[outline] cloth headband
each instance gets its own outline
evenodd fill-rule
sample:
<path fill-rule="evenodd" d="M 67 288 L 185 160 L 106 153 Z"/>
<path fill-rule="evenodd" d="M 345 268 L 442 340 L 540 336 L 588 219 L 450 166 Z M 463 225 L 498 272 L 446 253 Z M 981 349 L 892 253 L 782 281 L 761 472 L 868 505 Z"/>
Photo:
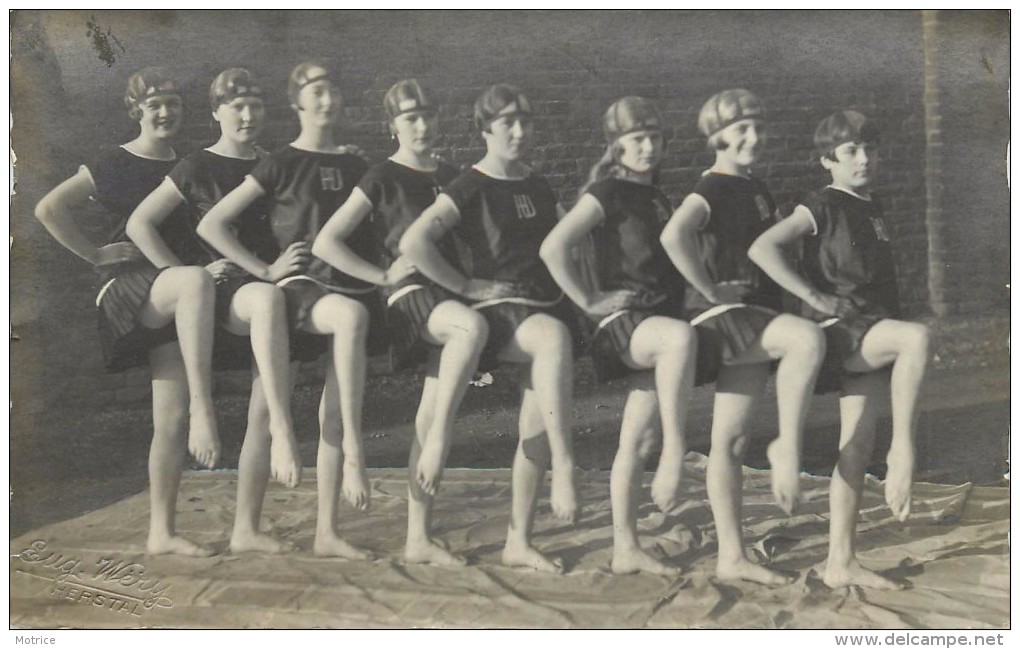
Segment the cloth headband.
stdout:
<path fill-rule="evenodd" d="M 243 97 L 262 97 L 262 91 L 260 87 L 256 85 L 249 85 L 242 83 L 234 83 L 228 85 L 227 91 L 223 93 L 219 102 L 221 104 L 229 103 L 235 99 Z"/>
<path fill-rule="evenodd" d="M 489 124 L 497 119 L 505 117 L 512 117 L 522 114 L 527 115 L 531 115 L 532 113 L 530 105 L 527 99 L 522 95 L 518 95 L 513 101 L 508 103 L 504 108 L 507 106 L 514 105 L 515 109 L 507 113 L 500 112 L 492 116 L 488 121 Z"/>
<path fill-rule="evenodd" d="M 757 118 L 762 116 L 764 112 L 758 109 L 754 108 L 743 111 L 726 121 L 720 121 L 720 124 L 706 137 L 710 137 L 733 124 L 746 119 Z"/>
<path fill-rule="evenodd" d="M 433 107 L 427 104 L 424 104 L 416 98 L 410 98 L 406 99 L 400 100 L 396 107 L 398 109 L 392 117 L 395 117 L 405 113 L 417 111 L 428 112 L 434 111 Z"/>
<path fill-rule="evenodd" d="M 657 118 L 651 118 L 635 124 L 630 128 L 620 133 L 617 137 L 621 137 L 628 134 L 643 130 L 654 131 L 661 131 L 661 127 Z"/>
<path fill-rule="evenodd" d="M 307 79 L 302 82 L 298 85 L 298 90 L 302 89 L 307 86 L 311 84 L 319 81 L 328 80 L 335 85 L 337 84 L 330 79 L 329 75 L 324 73 Z"/>
<path fill-rule="evenodd" d="M 179 94 L 179 89 L 175 82 L 170 80 L 162 82 L 156 86 L 149 86 L 141 96 L 137 99 L 135 103 L 142 103 L 148 98 L 156 96 L 175 94 Z"/>

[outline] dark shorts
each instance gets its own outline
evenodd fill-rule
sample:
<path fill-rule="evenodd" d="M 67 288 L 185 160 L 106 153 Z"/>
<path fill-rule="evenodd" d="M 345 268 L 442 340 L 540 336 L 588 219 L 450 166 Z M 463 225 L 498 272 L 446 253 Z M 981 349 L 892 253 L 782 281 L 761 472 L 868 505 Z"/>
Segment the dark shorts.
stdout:
<path fill-rule="evenodd" d="M 780 314 L 770 309 L 754 305 L 743 305 L 704 317 L 713 310 L 710 309 L 699 314 L 689 314 L 691 323 L 695 326 L 698 339 L 697 367 L 695 383 L 699 385 L 714 382 L 723 366 L 729 364 L 753 344 L 761 335 L 769 323 Z"/>
<path fill-rule="evenodd" d="M 389 343 L 390 366 L 393 372 L 420 365 L 426 361 L 432 346 L 424 338 L 427 332 L 428 320 L 433 310 L 441 303 L 447 300 L 456 298 L 443 288 L 433 285 L 412 285 L 399 290 L 386 299 L 385 320 Z"/>
<path fill-rule="evenodd" d="M 622 358 L 629 353 L 630 342 L 636 328 L 645 320 L 654 316 L 659 316 L 682 320 L 682 307 L 674 301 L 667 300 L 650 308 L 644 309 L 631 309 L 613 314 L 596 322 L 588 318 L 590 333 L 587 337 L 587 348 L 592 359 L 595 376 L 598 382 L 605 382 L 621 378 L 630 374 L 649 370 L 636 369 L 627 365 Z"/>
<path fill-rule="evenodd" d="M 843 380 L 848 377 L 858 376 L 861 374 L 846 371 L 843 366 L 846 360 L 859 350 L 863 338 L 873 326 L 888 317 L 882 316 L 858 315 L 843 318 L 823 328 L 827 345 L 826 354 L 821 367 L 815 387 L 815 394 L 821 394 L 842 390 Z"/>
<path fill-rule="evenodd" d="M 98 330 L 105 368 L 109 372 L 118 372 L 148 364 L 149 351 L 157 347 L 177 340 L 176 326 L 172 323 L 159 329 L 148 329 L 137 321 L 154 283 L 161 271 L 147 262 L 133 262 L 105 270 L 100 279 L 101 287 L 96 299 L 98 314 Z"/>
<path fill-rule="evenodd" d="M 316 282 L 309 279 L 293 279 L 280 286 L 285 296 L 291 347 L 291 361 L 312 362 L 329 349 L 329 336 L 315 334 L 302 330 L 308 323 L 312 307 L 325 296 L 336 293 L 359 302 L 368 309 L 370 317 L 368 348 L 369 354 L 379 353 L 385 350 L 388 338 L 383 327 L 373 326 L 374 323 L 382 322 L 382 313 L 377 291 L 350 293 L 331 290 Z"/>
<path fill-rule="evenodd" d="M 477 304 L 471 306 L 484 316 L 489 326 L 489 337 L 478 364 L 478 372 L 488 372 L 498 367 L 500 354 L 513 339 L 518 327 L 531 316 L 540 313 L 550 315 L 558 319 L 566 325 L 573 341 L 572 351 L 575 356 L 580 353 L 583 339 L 578 324 L 578 320 L 567 299 L 562 296 L 554 305 L 534 305 L 509 302 L 502 302 L 489 306 L 478 308 Z"/>

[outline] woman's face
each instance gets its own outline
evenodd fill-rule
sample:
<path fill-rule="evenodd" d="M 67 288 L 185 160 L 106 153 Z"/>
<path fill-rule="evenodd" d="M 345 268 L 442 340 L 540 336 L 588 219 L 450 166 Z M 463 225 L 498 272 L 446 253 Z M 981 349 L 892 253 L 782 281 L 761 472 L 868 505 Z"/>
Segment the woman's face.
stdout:
<path fill-rule="evenodd" d="M 228 102 L 221 103 L 213 114 L 214 119 L 220 124 L 221 132 L 230 139 L 245 144 L 254 144 L 262 130 L 264 123 L 265 113 L 264 100 L 259 97 L 237 97 Z"/>
<path fill-rule="evenodd" d="M 502 109 L 490 123 L 487 131 L 483 133 L 487 145 L 488 151 L 508 160 L 518 160 L 523 157 L 530 145 L 533 133 L 533 124 L 531 114 L 519 111 L 515 101 Z"/>
<path fill-rule="evenodd" d="M 142 133 L 160 139 L 168 139 L 176 135 L 181 125 L 183 114 L 183 104 L 180 96 L 175 94 L 149 96 L 137 105 L 141 114 L 139 120 Z"/>
<path fill-rule="evenodd" d="M 438 115 L 433 111 L 411 111 L 400 114 L 391 121 L 391 128 L 398 141 L 401 148 L 409 150 L 417 154 L 426 154 L 431 151 L 438 135 Z"/>
<path fill-rule="evenodd" d="M 640 174 L 650 173 L 656 168 L 661 160 L 664 149 L 664 141 L 660 130 L 637 130 L 622 136 L 616 141 L 619 148 L 619 163 L 631 171 Z"/>
<path fill-rule="evenodd" d="M 756 118 L 747 118 L 735 122 L 719 132 L 719 137 L 727 146 L 722 151 L 733 162 L 738 165 L 747 167 L 756 162 L 759 158 L 766 139 L 766 131 L 764 122 Z"/>
<path fill-rule="evenodd" d="M 295 107 L 304 120 L 308 120 L 313 125 L 321 127 L 329 127 L 334 125 L 338 122 L 343 104 L 343 99 L 339 90 L 330 79 L 324 78 L 304 86 L 299 92 Z M 327 71 L 320 67 L 311 67 L 306 72 L 306 78 L 312 78 L 327 75 Z"/>

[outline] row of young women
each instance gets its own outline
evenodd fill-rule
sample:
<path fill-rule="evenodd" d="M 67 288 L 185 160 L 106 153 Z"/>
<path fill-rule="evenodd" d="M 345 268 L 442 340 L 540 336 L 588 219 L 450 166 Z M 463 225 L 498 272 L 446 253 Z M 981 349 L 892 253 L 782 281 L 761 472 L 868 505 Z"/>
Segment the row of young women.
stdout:
<path fill-rule="evenodd" d="M 209 102 L 222 134 L 214 144 L 179 161 L 171 144 L 183 117 L 178 84 L 166 70 L 149 67 L 131 76 L 124 102 L 141 129 L 137 138 L 100 156 L 43 198 L 35 213 L 57 240 L 96 267 L 102 280 L 96 301 L 106 364 L 113 371 L 148 361 L 152 371 L 154 435 L 150 452 L 151 510 L 148 552 L 206 555 L 211 551 L 174 533 L 174 509 L 186 451 L 211 468 L 220 451 L 209 380 L 217 350 L 250 343 L 253 378 L 248 424 L 240 458 L 237 509 L 230 550 L 283 552 L 290 546 L 258 530 L 269 475 L 286 485 L 296 486 L 302 473 L 290 405 L 295 362 L 330 353 L 319 411 L 315 554 L 362 559 L 372 555 L 343 541 L 337 530 L 339 494 L 363 511 L 371 498 L 362 449 L 361 410 L 372 313 L 398 368 L 424 362 L 426 371 L 409 462 L 409 510 L 405 561 L 463 566 L 465 559 L 431 536 L 431 516 L 458 409 L 472 374 L 506 362 L 525 365 L 504 564 L 561 573 L 562 563 L 537 551 L 531 540 L 539 487 L 551 465 L 551 511 L 571 523 L 578 513 L 570 425 L 573 357 L 582 346 L 591 354 L 599 380 L 628 377 L 629 388 L 611 480 L 615 572 L 677 573 L 679 569 L 641 549 L 635 524 L 644 464 L 661 439 L 661 452 L 650 495 L 662 512 L 680 505 L 687 403 L 695 384 L 717 383 L 707 487 L 718 534 L 717 576 L 780 585 L 791 577 L 754 562 L 744 552 L 741 522 L 741 469 L 748 417 L 776 361 L 779 435 L 768 447 L 776 502 L 789 513 L 799 499 L 799 456 L 805 411 L 825 359 L 827 333 L 838 330 L 848 339 L 829 371 L 844 390 L 842 454 L 833 487 L 833 538 L 825 580 L 831 585 L 897 586 L 857 564 L 852 545 L 861 485 L 874 434 L 875 403 L 850 397 L 874 393 L 874 370 L 894 362 L 894 434 L 885 496 L 900 519 L 909 513 L 914 407 L 925 364 L 900 371 L 916 331 L 881 335 L 872 354 L 865 338 L 896 316 L 895 277 L 867 278 L 850 287 L 891 286 L 865 315 L 837 285 L 813 286 L 785 261 L 781 248 L 806 232 L 772 234 L 775 207 L 765 185 L 749 174 L 764 145 L 762 103 L 745 89 L 717 93 L 702 109 L 698 124 L 717 160 L 675 212 L 656 184 L 664 147 L 661 119 L 652 102 L 633 96 L 616 101 L 604 115 L 607 146 L 570 212 L 563 211 L 547 181 L 524 164 L 533 133 L 533 108 L 524 93 L 508 84 L 488 87 L 475 102 L 474 120 L 487 148 L 484 158 L 463 173 L 432 156 L 439 123 L 433 98 L 415 79 L 397 82 L 383 99 L 397 152 L 373 167 L 334 138 L 343 98 L 325 66 L 310 61 L 293 69 L 287 95 L 301 125 L 297 140 L 267 156 L 256 145 L 264 120 L 263 90 L 248 71 L 226 69 L 212 83 Z M 76 224 L 76 211 L 93 196 L 118 218 L 108 244 L 96 247 Z M 813 307 L 814 319 L 780 313 L 780 287 L 749 260 L 748 250 L 777 281 Z M 860 125 L 849 111 L 829 135 L 829 150 L 860 141 Z M 814 321 L 831 316 L 842 318 L 825 332 Z M 854 390 L 845 369 L 869 378 Z M 579 327 L 569 301 L 585 315 Z M 841 272 L 836 258 L 825 277 Z"/>

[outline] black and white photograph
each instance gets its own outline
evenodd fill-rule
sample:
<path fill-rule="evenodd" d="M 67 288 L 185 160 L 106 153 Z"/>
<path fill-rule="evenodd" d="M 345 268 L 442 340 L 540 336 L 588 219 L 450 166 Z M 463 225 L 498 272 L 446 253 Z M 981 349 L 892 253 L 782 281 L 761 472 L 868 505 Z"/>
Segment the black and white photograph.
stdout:
<path fill-rule="evenodd" d="M 1010 14 L 1008 10 L 569 9 L 146 10 L 20 9 L 9 11 L 10 201 L 9 628 L 15 644 L 47 644 L 67 629 L 564 629 L 755 630 L 752 641 L 796 642 L 812 629 L 813 644 L 1002 644 L 1011 631 L 1010 364 Z"/>

